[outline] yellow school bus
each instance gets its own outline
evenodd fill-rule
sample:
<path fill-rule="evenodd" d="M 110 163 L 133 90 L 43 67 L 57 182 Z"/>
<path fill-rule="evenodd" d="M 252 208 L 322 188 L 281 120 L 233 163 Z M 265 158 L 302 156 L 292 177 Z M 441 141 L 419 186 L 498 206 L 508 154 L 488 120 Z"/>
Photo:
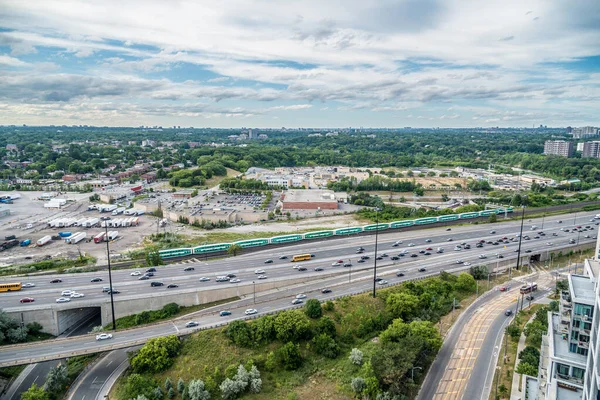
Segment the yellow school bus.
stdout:
<path fill-rule="evenodd" d="M 302 261 L 311 259 L 311 254 L 302 254 L 300 255 L 294 255 L 291 261 L 294 262 Z"/>
<path fill-rule="evenodd" d="M 18 291 L 22 289 L 22 285 L 19 281 L 19 283 L 0 283 L 0 292 Z"/>

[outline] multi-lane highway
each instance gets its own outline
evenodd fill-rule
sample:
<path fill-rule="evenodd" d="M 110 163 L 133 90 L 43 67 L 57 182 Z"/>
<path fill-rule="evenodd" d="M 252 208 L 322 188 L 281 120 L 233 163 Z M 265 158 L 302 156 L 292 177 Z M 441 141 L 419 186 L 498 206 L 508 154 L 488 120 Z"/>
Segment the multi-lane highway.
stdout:
<path fill-rule="evenodd" d="M 148 280 L 139 280 L 139 276 L 131 276 L 132 270 L 118 270 L 113 272 L 113 286 L 121 292 L 118 298 L 151 296 L 164 291 L 181 291 L 220 287 L 228 285 L 242 285 L 257 281 L 256 269 L 264 269 L 268 278 L 296 278 L 302 275 L 318 275 L 314 268 L 323 267 L 323 274 L 334 271 L 351 274 L 373 268 L 374 254 L 373 237 L 359 236 L 321 242 L 314 242 L 257 252 L 228 259 L 158 267 L 156 275 Z M 505 259 L 516 258 L 515 250 L 518 246 L 518 240 L 496 245 L 485 244 L 483 248 L 475 248 L 475 240 L 495 241 L 504 237 L 514 239 L 520 225 L 515 221 L 504 223 L 455 227 L 451 232 L 439 227 L 421 231 L 380 233 L 378 251 L 389 255 L 378 262 L 379 266 L 394 265 L 398 268 L 410 270 L 426 262 L 429 266 L 439 268 L 455 268 L 457 259 L 474 264 L 492 264 L 500 260 L 495 254 L 501 254 Z M 106 272 L 91 273 L 50 275 L 22 278 L 23 283 L 33 282 L 36 287 L 26 288 L 19 292 L 5 293 L 0 296 L 0 307 L 6 310 L 21 309 L 50 304 L 60 309 L 80 305 L 84 306 L 92 300 L 107 300 L 109 296 L 101 290 L 109 284 Z M 590 242 L 596 234 L 596 222 L 590 222 L 594 214 L 582 214 L 574 222 L 584 227 L 589 225 L 593 230 L 574 233 L 563 232 L 559 228 L 573 228 L 573 218 L 563 216 L 546 218 L 544 222 L 545 236 L 535 239 L 536 234 L 529 229 L 534 224 L 541 230 L 541 221 L 527 222 L 523 232 L 532 238 L 522 241 L 522 256 L 532 255 L 526 252 L 553 251 L 556 247 L 568 246 L 570 238 L 583 243 Z M 72 298 L 70 304 L 58 305 L 56 301 L 66 289 L 84 293 L 84 298 Z M 311 252 L 316 256 L 307 262 L 290 263 L 291 255 Z M 215 282 L 216 276 L 232 273 L 240 279 L 239 283 Z M 470 250 L 454 251 L 455 246 L 465 241 L 471 245 Z M 402 250 L 408 250 L 408 254 L 395 261 L 390 259 Z M 344 268 L 340 265 L 332 266 L 338 260 L 353 264 L 351 268 Z M 372 257 L 363 264 L 357 262 L 362 254 Z M 36 300 L 31 303 L 19 303 L 23 297 L 32 297 Z M 292 267 L 300 263 L 308 271 L 299 271 Z M 165 286 L 157 287 L 149 286 L 155 281 L 161 281 Z M 365 254 L 355 253 L 359 245 L 365 248 Z M 2 278 L 0 283 L 12 282 L 13 278 Z M 391 247 L 398 239 L 403 241 L 398 247 Z M 211 281 L 199 282 L 200 277 L 208 277 Z M 444 248 L 444 254 L 435 253 L 439 247 Z M 418 254 L 428 248 L 431 255 Z M 49 283 L 56 278 L 61 279 L 62 283 Z M 90 282 L 95 277 L 102 278 L 100 282 Z M 184 267 L 193 267 L 194 271 L 184 271 Z M 170 284 L 177 284 L 177 288 L 166 288 Z M 269 265 L 264 263 L 268 259 L 272 261 Z M 279 259 L 284 254 L 288 259 Z M 561 225 L 556 222 L 565 219 Z"/>
<path fill-rule="evenodd" d="M 293 277 L 299 274 L 320 274 L 313 269 L 320 266 L 327 270 L 341 271 L 339 275 L 295 287 L 286 286 L 282 280 L 282 288 L 256 294 L 256 299 L 247 298 L 227 306 L 232 315 L 220 318 L 218 312 L 211 310 L 194 317 L 200 322 L 199 328 L 218 325 L 244 316 L 244 309 L 256 308 L 260 314 L 291 307 L 291 301 L 298 292 L 323 300 L 337 296 L 368 290 L 372 285 L 373 237 L 356 237 L 267 250 L 231 259 L 210 262 L 159 267 L 156 279 L 168 284 L 174 282 L 180 285 L 178 289 L 151 288 L 149 283 L 130 276 L 130 270 L 116 272 L 115 286 L 123 292 L 117 296 L 150 296 L 158 291 L 183 289 L 188 284 L 193 291 L 207 285 L 234 285 L 230 283 L 215 283 L 214 276 L 234 272 L 242 281 L 237 285 L 250 283 L 257 278 L 253 271 L 258 268 L 264 269 L 269 277 Z M 492 224 L 455 227 L 450 231 L 440 228 L 414 232 L 396 232 L 379 235 L 379 253 L 385 252 L 392 256 L 405 249 L 419 257 L 405 256 L 394 262 L 387 256 L 378 262 L 378 273 L 391 284 L 444 270 L 469 267 L 455 262 L 458 258 L 473 264 L 482 263 L 494 265 L 495 261 L 515 260 L 518 241 L 494 245 L 486 243 L 482 249 L 474 246 L 476 240 L 496 240 L 502 237 L 515 237 L 520 224 L 515 221 Z M 170 334 L 183 334 L 192 332 L 184 326 L 188 320 L 184 319 L 116 333 L 111 340 L 97 342 L 91 336 L 58 340 L 51 345 L 40 343 L 5 347 L 0 355 L 0 366 L 52 358 L 129 346 L 141 343 L 149 338 Z M 572 229 L 573 217 L 549 217 L 544 220 L 544 236 L 537 240 L 530 227 L 534 224 L 541 228 L 541 221 L 528 221 L 523 232 L 530 234 L 531 240 L 522 240 L 522 256 L 533 255 L 543 252 L 554 252 L 571 247 L 569 240 L 578 237 L 581 244 L 593 242 L 597 227 L 594 222 L 589 222 L 593 215 L 581 213 L 574 224 L 594 228 L 584 232 L 566 233 L 559 228 Z M 82 299 L 73 299 L 72 305 L 93 297 L 108 297 L 100 291 L 105 282 L 93 284 L 88 281 L 98 274 L 76 274 L 64 277 L 61 284 L 48 284 L 53 277 L 35 278 L 36 287 L 19 293 L 6 293 L 2 295 L 2 306 L 7 309 L 21 306 L 18 302 L 19 296 L 30 295 L 55 307 L 62 307 L 53 303 L 63 289 L 74 289 L 87 295 Z M 279 255 L 314 253 L 316 257 L 301 264 L 309 269 L 305 272 L 296 271 L 288 260 L 278 260 Z M 356 262 L 360 255 L 355 252 L 361 245 L 372 258 L 362 265 Z M 339 259 L 346 261 L 352 260 L 353 266 L 348 268 L 330 266 Z M 464 241 L 472 245 L 471 250 L 453 251 L 454 246 Z M 433 248 L 432 255 L 426 257 L 418 252 L 428 247 Z M 198 282 L 199 276 L 211 276 L 211 282 Z M 323 294 L 320 290 L 327 286 L 332 289 L 332 293 Z M 190 272 L 182 271 L 186 266 L 194 266 L 195 270 Z M 446 249 L 442 254 L 434 253 L 438 246 Z M 398 239 L 404 241 L 399 247 L 391 247 Z M 394 273 L 401 269 L 406 275 L 399 277 Z M 494 257 L 497 252 L 506 257 L 501 260 Z M 273 264 L 264 264 L 265 259 L 273 259 Z M 427 272 L 418 272 L 424 266 Z M 483 253 L 487 259 L 479 258 Z M 563 224 L 556 223 L 563 218 Z"/>

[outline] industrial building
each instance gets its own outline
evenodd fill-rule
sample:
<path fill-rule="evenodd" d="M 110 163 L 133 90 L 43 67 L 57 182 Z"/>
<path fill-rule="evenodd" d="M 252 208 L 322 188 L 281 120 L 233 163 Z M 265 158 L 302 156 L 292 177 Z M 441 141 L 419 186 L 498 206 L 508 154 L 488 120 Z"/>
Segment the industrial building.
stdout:
<path fill-rule="evenodd" d="M 574 150 L 573 142 L 569 142 L 561 140 L 551 141 L 553 140 L 545 141 L 544 150 L 544 154 L 549 155 L 555 155 L 565 157 L 569 157 L 573 156 Z"/>
<path fill-rule="evenodd" d="M 347 200 L 347 195 L 344 193 L 336 193 L 330 190 L 288 190 L 282 193 L 281 204 L 282 202 L 282 211 L 294 209 L 334 210 L 338 209 L 338 202 Z"/>

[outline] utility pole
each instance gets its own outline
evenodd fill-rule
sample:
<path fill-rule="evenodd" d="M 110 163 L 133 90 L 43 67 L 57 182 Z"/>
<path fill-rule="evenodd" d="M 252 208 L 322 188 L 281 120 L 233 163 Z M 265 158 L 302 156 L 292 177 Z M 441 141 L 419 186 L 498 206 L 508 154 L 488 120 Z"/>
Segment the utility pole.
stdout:
<path fill-rule="evenodd" d="M 518 255 L 516 269 L 519 270 L 521 258 L 521 249 L 523 232 L 523 228 L 525 211 L 525 207 L 523 205 L 522 210 L 522 214 L 520 230 L 519 238 L 518 251 Z"/>
<path fill-rule="evenodd" d="M 376 296 L 376 281 L 377 275 L 376 270 L 377 272 L 378 242 L 378 238 L 379 222 L 378 218 L 379 208 L 376 208 L 376 228 L 375 233 L 376 231 L 375 240 L 375 252 L 374 269 L 373 282 L 373 286 L 372 297 L 375 298 Z"/>
<path fill-rule="evenodd" d="M 504 363 L 506 363 L 507 357 L 507 340 L 508 334 L 505 329 L 504 335 L 505 337 L 504 355 Z"/>

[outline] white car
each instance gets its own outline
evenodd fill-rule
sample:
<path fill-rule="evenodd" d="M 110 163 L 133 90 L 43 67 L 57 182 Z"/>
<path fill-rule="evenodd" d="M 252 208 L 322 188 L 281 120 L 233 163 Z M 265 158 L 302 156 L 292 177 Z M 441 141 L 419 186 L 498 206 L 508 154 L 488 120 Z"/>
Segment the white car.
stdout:
<path fill-rule="evenodd" d="M 102 333 L 95 336 L 97 341 L 101 340 L 112 339 L 112 334 L 108 333 Z"/>
<path fill-rule="evenodd" d="M 74 293 L 76 292 L 69 290 L 63 290 L 61 294 L 61 296 L 64 296 L 69 297 Z"/>
<path fill-rule="evenodd" d="M 231 278 L 229 282 L 232 283 L 237 283 L 241 282 L 241 280 L 237 278 L 233 278 L 232 280 Z"/>
<path fill-rule="evenodd" d="M 302 293 L 303 294 L 300 294 L 296 295 L 296 299 L 303 299 L 307 297 L 307 295 Z"/>
<path fill-rule="evenodd" d="M 139 271 L 133 271 L 135 272 L 131 272 L 130 275 L 131 276 L 140 276 L 141 274 L 141 272 Z"/>
<path fill-rule="evenodd" d="M 386 280 L 382 280 L 378 282 L 378 285 L 384 285 L 388 284 L 388 281 Z"/>
<path fill-rule="evenodd" d="M 198 280 L 201 282 L 205 282 L 210 281 L 210 278 L 206 277 L 202 277 Z"/>
<path fill-rule="evenodd" d="M 301 265 L 295 265 L 294 264 L 293 269 L 297 269 L 301 267 Z"/>
<path fill-rule="evenodd" d="M 472 264 L 469 262 L 464 262 L 463 265 L 465 266 L 469 266 Z"/>
<path fill-rule="evenodd" d="M 554 244 L 551 242 L 547 242 L 548 247 L 549 246 L 552 246 Z"/>
<path fill-rule="evenodd" d="M 245 310 L 245 312 L 246 315 L 250 315 L 257 314 L 257 309 L 249 309 Z"/>
<path fill-rule="evenodd" d="M 79 293 L 73 292 L 70 297 L 73 298 L 80 298 L 84 297 L 84 294 L 83 293 Z"/>
<path fill-rule="evenodd" d="M 26 288 L 35 287 L 35 284 L 33 283 L 24 283 L 23 285 L 22 283 L 22 288 Z"/>
<path fill-rule="evenodd" d="M 261 269 L 258 269 L 253 272 L 256 274 L 265 274 L 265 270 Z"/>
<path fill-rule="evenodd" d="M 408 247 L 413 247 L 416 245 L 414 243 L 410 243 L 409 242 Z"/>
<path fill-rule="evenodd" d="M 262 280 L 267 279 L 267 275 L 261 275 L 257 278 L 260 280 Z"/>
<path fill-rule="evenodd" d="M 56 300 L 56 303 L 64 303 L 69 302 L 72 300 L 69 298 L 61 297 Z"/>

